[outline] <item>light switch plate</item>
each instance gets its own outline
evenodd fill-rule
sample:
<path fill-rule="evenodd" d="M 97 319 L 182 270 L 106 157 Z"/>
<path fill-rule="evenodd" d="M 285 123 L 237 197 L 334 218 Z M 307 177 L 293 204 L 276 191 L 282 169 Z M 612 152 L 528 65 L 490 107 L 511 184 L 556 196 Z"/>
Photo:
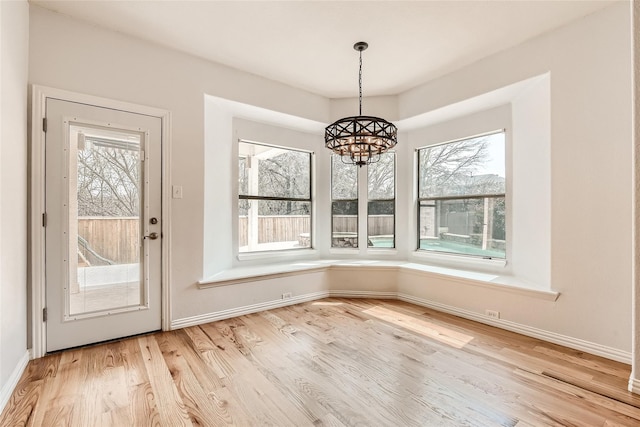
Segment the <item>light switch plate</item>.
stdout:
<path fill-rule="evenodd" d="M 175 199 L 182 199 L 183 197 L 183 190 L 182 186 L 177 185 L 173 185 L 172 188 L 172 197 Z"/>

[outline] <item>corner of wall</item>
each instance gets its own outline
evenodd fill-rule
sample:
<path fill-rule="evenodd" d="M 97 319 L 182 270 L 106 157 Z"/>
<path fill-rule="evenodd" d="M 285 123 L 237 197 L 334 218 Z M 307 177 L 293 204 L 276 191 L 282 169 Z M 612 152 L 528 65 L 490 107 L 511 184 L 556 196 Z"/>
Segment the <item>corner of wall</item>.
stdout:
<path fill-rule="evenodd" d="M 29 6 L 26 1 L 12 2 L 2 1 L 0 5 L 0 84 L 2 93 L 0 111 L 0 196 L 2 200 L 0 207 L 0 299 L 0 382 L 3 394 L 0 398 L 4 404 L 7 392 L 13 389 L 28 359 L 27 352 L 27 196 L 27 92 L 29 40 Z"/>

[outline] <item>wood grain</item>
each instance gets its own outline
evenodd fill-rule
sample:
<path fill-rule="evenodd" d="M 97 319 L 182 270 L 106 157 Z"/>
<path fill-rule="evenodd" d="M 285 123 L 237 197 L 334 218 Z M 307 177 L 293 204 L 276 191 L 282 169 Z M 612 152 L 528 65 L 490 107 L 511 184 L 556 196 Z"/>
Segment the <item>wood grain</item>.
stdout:
<path fill-rule="evenodd" d="M 30 362 L 0 418 L 0 426 L 339 426 L 640 426 L 640 397 L 626 391 L 630 366 L 403 302 L 362 299 L 326 299 L 169 332 L 157 333 L 54 354 Z"/>

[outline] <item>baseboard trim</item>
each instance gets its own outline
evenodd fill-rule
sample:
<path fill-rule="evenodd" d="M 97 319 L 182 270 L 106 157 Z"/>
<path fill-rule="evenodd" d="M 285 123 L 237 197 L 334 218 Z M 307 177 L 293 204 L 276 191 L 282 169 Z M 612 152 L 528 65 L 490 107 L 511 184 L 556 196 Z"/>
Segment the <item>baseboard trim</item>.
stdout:
<path fill-rule="evenodd" d="M 339 290 L 332 290 L 328 292 L 330 297 L 343 298 L 364 298 L 387 299 L 397 299 L 397 292 L 366 291 Z"/>
<path fill-rule="evenodd" d="M 178 329 L 254 313 L 329 297 L 346 298 L 363 298 L 396 299 L 482 323 L 578 350 L 631 365 L 632 357 L 631 353 L 584 340 L 528 326 L 502 319 L 493 319 L 481 314 L 471 311 L 396 292 L 341 290 L 330 290 L 301 295 L 285 300 L 276 300 L 175 320 L 171 322 L 171 329 Z M 640 381 L 635 380 L 628 385 L 640 391 Z"/>
<path fill-rule="evenodd" d="M 7 381 L 2 387 L 0 391 L 0 413 L 2 412 L 9 401 L 13 392 L 26 368 L 30 359 L 30 353 L 28 349 L 21 358 L 11 374 Z"/>
<path fill-rule="evenodd" d="M 334 290 L 332 291 L 323 291 L 296 296 L 285 300 L 275 300 L 231 309 L 178 319 L 171 322 L 171 330 L 193 326 L 259 312 L 329 297 L 348 298 L 368 298 L 391 299 L 397 299 L 397 292 L 362 291 L 340 290 Z"/>
<path fill-rule="evenodd" d="M 632 377 L 631 376 L 629 380 L 628 391 L 629 391 L 636 394 L 640 394 L 640 379 L 636 379 Z"/>
<path fill-rule="evenodd" d="M 502 319 L 491 319 L 484 315 L 478 313 L 431 301 L 405 294 L 399 293 L 397 299 L 457 316 L 521 334 L 588 353 L 631 365 L 632 357 L 631 353 L 588 341 L 544 330 Z"/>
<path fill-rule="evenodd" d="M 297 304 L 329 297 L 329 292 L 325 291 L 318 292 L 301 295 L 286 299 L 269 301 L 261 303 L 244 306 L 231 309 L 208 313 L 175 320 L 171 321 L 171 330 L 227 319 L 244 315 Z"/>

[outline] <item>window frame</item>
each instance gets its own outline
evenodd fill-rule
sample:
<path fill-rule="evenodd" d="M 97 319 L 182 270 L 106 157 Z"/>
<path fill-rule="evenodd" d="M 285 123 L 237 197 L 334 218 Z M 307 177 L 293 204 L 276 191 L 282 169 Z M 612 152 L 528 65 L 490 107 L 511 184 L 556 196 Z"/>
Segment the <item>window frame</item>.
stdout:
<path fill-rule="evenodd" d="M 330 177 L 329 200 L 331 220 L 330 227 L 330 239 L 329 250 L 333 253 L 349 252 L 372 255 L 396 254 L 398 249 L 397 232 L 398 198 L 398 178 L 397 174 L 398 156 L 397 150 L 390 150 L 381 155 L 393 155 L 393 198 L 376 198 L 369 199 L 369 181 L 370 163 L 362 168 L 344 161 L 344 163 L 353 167 L 356 180 L 356 190 L 357 198 L 334 198 L 334 176 L 333 169 L 334 161 L 341 161 L 341 156 L 335 154 L 331 155 L 329 164 L 330 168 Z M 369 210 L 370 202 L 393 202 L 393 247 L 378 247 L 369 245 Z M 334 246 L 334 221 L 333 206 L 335 202 L 357 202 L 356 210 L 357 214 L 356 225 L 357 246 Z M 360 244 L 366 241 L 365 245 Z"/>
<path fill-rule="evenodd" d="M 255 250 L 240 251 L 240 245 L 239 232 L 240 226 L 238 221 L 236 231 L 238 238 L 238 256 L 246 257 L 247 256 L 265 254 L 275 254 L 290 251 L 308 251 L 314 249 L 314 235 L 313 231 L 314 217 L 314 199 L 313 195 L 314 173 L 314 151 L 262 142 L 239 138 L 237 144 L 238 148 L 242 144 L 248 144 L 307 154 L 309 162 L 309 179 L 308 198 L 294 197 L 266 196 L 245 195 L 241 194 L 240 183 L 236 183 L 237 187 L 238 203 L 242 200 L 270 201 L 299 202 L 309 203 L 309 246 L 277 249 Z M 238 153 L 236 162 L 248 156 L 242 156 Z M 240 177 L 240 171 L 238 167 L 238 173 L 236 179 Z M 240 216 L 238 211 L 236 216 L 239 221 Z"/>
<path fill-rule="evenodd" d="M 451 257 L 464 257 L 471 259 L 494 261 L 501 263 L 507 261 L 508 233 L 507 225 L 508 211 L 508 182 L 507 151 L 508 137 L 506 128 L 499 129 L 436 143 L 416 148 L 415 153 L 416 207 L 415 206 L 416 220 L 416 244 L 415 253 L 421 255 Z M 444 145 L 495 135 L 502 134 L 504 143 L 505 188 L 503 193 L 497 193 L 469 194 L 450 196 L 442 196 L 420 197 L 420 151 Z M 421 224 L 420 217 L 422 203 L 431 201 L 435 204 L 440 201 L 474 199 L 488 199 L 486 198 L 503 199 L 505 208 L 505 248 L 503 257 L 493 256 L 486 254 L 478 254 L 460 253 L 421 248 L 421 241 L 420 234 Z"/>

